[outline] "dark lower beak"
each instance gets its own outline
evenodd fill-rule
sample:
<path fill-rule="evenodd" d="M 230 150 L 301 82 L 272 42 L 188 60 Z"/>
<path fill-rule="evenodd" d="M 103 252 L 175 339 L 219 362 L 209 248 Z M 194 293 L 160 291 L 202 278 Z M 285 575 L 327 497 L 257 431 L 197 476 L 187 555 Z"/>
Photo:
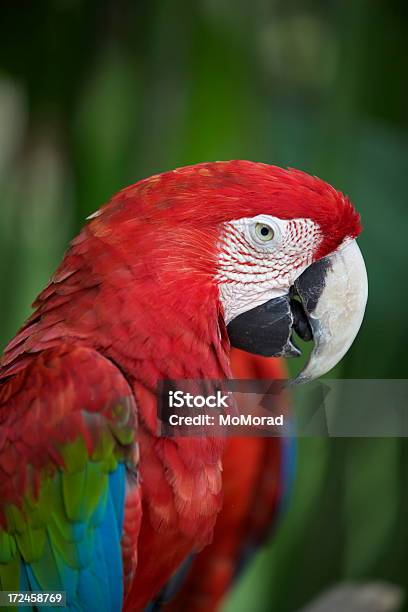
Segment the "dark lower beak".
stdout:
<path fill-rule="evenodd" d="M 337 364 L 351 346 L 362 322 L 367 299 L 367 277 L 363 259 L 356 242 L 352 241 L 344 249 L 309 266 L 296 281 L 288 294 L 271 300 L 251 310 L 241 314 L 231 321 L 227 327 L 231 345 L 251 353 L 268 357 L 281 356 L 295 357 L 302 354 L 294 341 L 294 332 L 305 341 L 314 339 L 314 347 L 308 362 L 304 369 L 296 378 L 294 382 L 302 382 L 316 378 L 327 372 Z"/>
<path fill-rule="evenodd" d="M 293 342 L 292 333 L 295 318 L 291 304 L 292 298 L 288 295 L 272 299 L 259 306 L 241 314 L 231 321 L 227 327 L 231 345 L 248 352 L 267 357 L 275 357 L 279 356 L 296 357 L 301 355 L 301 351 Z M 306 318 L 303 313 L 303 319 L 309 329 L 310 329 Z M 299 302 L 300 311 L 304 312 Z"/>

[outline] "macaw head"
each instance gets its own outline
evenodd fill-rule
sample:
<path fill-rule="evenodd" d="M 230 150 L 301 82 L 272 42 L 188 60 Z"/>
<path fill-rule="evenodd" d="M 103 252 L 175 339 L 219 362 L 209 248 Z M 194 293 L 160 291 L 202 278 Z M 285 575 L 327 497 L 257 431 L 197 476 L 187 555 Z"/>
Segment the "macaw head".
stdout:
<path fill-rule="evenodd" d="M 300 351 L 294 338 L 295 331 L 304 340 L 313 340 L 314 346 L 308 363 L 296 381 L 316 378 L 334 367 L 350 347 L 362 323 L 367 297 L 367 277 L 363 258 L 355 240 L 361 230 L 360 218 L 347 197 L 323 181 L 299 171 L 245 161 L 232 161 L 198 164 L 145 179 L 119 193 L 90 223 L 93 233 L 134 257 L 128 264 L 135 267 L 152 308 L 166 300 L 171 311 L 188 307 L 196 317 L 207 315 L 203 305 L 216 304 L 233 346 L 263 356 L 299 356 Z"/>

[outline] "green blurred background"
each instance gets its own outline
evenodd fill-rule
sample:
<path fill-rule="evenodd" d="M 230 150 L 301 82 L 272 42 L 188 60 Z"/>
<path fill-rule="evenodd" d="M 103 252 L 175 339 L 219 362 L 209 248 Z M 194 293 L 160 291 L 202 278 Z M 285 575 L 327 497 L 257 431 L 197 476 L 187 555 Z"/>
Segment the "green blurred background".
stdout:
<path fill-rule="evenodd" d="M 335 375 L 354 378 L 404 378 L 407 372 L 407 276 L 408 86 L 408 3 L 373 0 L 324 1 L 266 0 L 149 0 L 145 1 L 9 0 L 1 4 L 0 35 L 0 341 L 2 348 L 29 312 L 29 304 L 50 276 L 70 240 L 90 214 L 120 188 L 140 178 L 178 166 L 208 160 L 243 158 L 299 168 L 324 178 L 349 195 L 361 211 L 365 229 L 360 241 L 369 272 L 370 296 L 366 318 L 358 339 Z M 400 439 L 348 440 L 319 438 L 300 441 L 295 497 L 276 537 L 258 555 L 226 604 L 227 610 L 292 612 L 333 583 L 346 580 L 384 579 L 408 587 L 408 444 Z"/>

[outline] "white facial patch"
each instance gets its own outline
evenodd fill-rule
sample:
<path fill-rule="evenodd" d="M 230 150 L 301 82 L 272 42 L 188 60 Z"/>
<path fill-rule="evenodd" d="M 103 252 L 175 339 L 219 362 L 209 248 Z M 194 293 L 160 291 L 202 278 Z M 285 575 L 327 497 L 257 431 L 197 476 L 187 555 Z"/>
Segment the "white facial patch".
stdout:
<path fill-rule="evenodd" d="M 267 215 L 259 215 L 251 218 L 243 218 L 226 223 L 221 236 L 217 280 L 219 284 L 220 297 L 224 310 L 225 320 L 227 324 L 238 315 L 277 297 L 287 294 L 296 279 L 313 262 L 313 255 L 321 240 L 321 233 L 318 225 L 311 220 L 304 218 L 285 220 Z"/>

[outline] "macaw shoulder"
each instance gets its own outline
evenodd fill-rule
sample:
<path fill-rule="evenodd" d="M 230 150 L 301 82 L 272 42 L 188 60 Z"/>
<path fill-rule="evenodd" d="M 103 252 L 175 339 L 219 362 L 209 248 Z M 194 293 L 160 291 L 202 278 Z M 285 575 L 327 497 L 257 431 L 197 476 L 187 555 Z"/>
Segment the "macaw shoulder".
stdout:
<path fill-rule="evenodd" d="M 122 424 L 124 429 L 133 430 L 135 426 L 136 407 L 131 388 L 120 371 L 113 363 L 91 348 L 66 344 L 62 344 L 57 347 L 33 354 L 27 362 L 24 355 L 24 367 L 9 377 L 7 370 L 0 371 L 0 404 L 1 450 L 8 441 L 18 444 L 30 441 L 31 450 L 27 450 L 34 458 L 36 451 L 33 447 L 39 445 L 47 446 L 47 441 L 50 435 L 54 444 L 72 441 L 79 433 L 83 434 L 89 450 L 91 450 L 94 428 L 90 421 L 104 418 L 118 436 L 121 432 L 117 425 Z M 52 452 L 49 456 L 55 460 L 56 456 Z"/>

